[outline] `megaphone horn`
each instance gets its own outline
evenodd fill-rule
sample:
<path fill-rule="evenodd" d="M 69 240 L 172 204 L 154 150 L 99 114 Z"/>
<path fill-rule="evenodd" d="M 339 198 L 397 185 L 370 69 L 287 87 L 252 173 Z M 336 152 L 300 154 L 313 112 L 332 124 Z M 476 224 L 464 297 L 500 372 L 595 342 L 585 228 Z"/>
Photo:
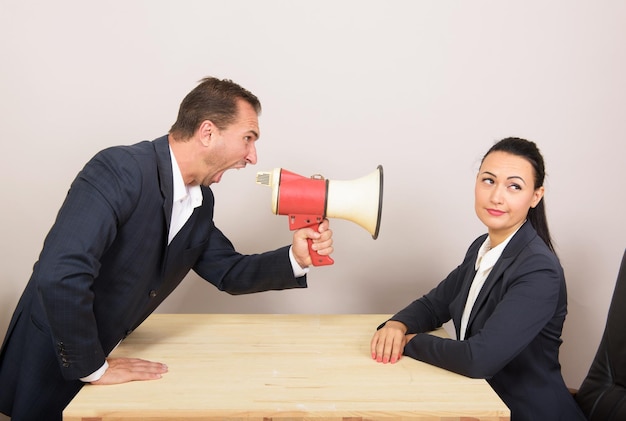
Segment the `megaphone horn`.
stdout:
<path fill-rule="evenodd" d="M 257 173 L 256 183 L 272 187 L 272 210 L 274 214 L 289 215 L 289 229 L 293 230 L 321 223 L 324 218 L 338 218 L 348 220 L 356 223 L 364 228 L 376 239 L 379 233 L 382 211 L 383 179 L 383 169 L 380 164 L 375 171 L 363 177 L 348 181 L 327 180 L 319 174 L 308 178 L 280 168 L 276 168 L 270 172 L 261 172 Z M 333 260 L 327 256 L 319 256 L 310 248 L 314 266 L 332 264 Z"/>
<path fill-rule="evenodd" d="M 326 212 L 325 216 L 329 218 L 338 218 L 351 221 L 363 227 L 371 234 L 373 239 L 377 239 L 379 232 L 382 213 L 383 179 L 383 169 L 380 164 L 375 171 L 363 177 L 354 180 L 346 181 L 329 180 L 326 205 Z"/>

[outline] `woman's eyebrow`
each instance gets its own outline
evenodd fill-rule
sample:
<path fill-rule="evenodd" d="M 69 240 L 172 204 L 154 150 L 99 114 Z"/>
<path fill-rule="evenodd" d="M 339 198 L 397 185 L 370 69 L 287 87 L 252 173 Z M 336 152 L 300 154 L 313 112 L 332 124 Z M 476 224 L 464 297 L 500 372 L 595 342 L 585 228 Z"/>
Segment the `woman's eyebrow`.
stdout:
<path fill-rule="evenodd" d="M 507 177 L 507 180 L 516 179 L 520 180 L 525 186 L 526 184 L 526 183 L 524 179 L 520 176 L 511 176 Z M 484 174 L 489 175 L 495 178 L 497 178 L 497 176 L 493 173 L 489 171 L 484 171 L 480 174 L 486 175 Z"/>
<path fill-rule="evenodd" d="M 522 183 L 526 185 L 526 183 L 524 179 L 520 176 L 511 176 L 507 177 L 507 180 L 516 179 L 520 180 Z"/>

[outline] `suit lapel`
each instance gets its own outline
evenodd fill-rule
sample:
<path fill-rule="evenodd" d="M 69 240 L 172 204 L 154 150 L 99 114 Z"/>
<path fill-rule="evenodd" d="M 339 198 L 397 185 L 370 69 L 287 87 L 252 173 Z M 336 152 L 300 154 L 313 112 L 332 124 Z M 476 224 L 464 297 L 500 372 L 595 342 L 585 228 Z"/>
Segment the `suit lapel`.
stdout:
<path fill-rule="evenodd" d="M 161 192 L 163 199 L 163 208 L 166 230 L 168 233 L 171 221 L 173 197 L 173 178 L 171 158 L 168 140 L 168 136 L 164 136 L 154 141 L 154 146 L 157 159 L 158 174 Z"/>
<path fill-rule="evenodd" d="M 468 333 L 476 315 L 488 298 L 491 290 L 494 286 L 501 278 L 504 271 L 514 260 L 514 256 L 501 256 L 499 260 L 498 260 L 485 281 L 480 291 L 469 317 L 467 331 Z"/>
<path fill-rule="evenodd" d="M 165 228 L 164 233 L 163 257 L 161 271 L 165 273 L 167 265 L 169 251 L 168 236 L 171 221 L 173 201 L 173 175 L 170 151 L 167 135 L 153 141 L 157 162 L 157 167 L 160 189 L 163 200 L 162 206 L 164 218 L 163 223 Z"/>
<path fill-rule="evenodd" d="M 466 335 L 469 333 L 473 322 L 476 316 L 488 298 L 491 290 L 497 282 L 501 281 L 503 272 L 512 264 L 519 253 L 533 236 L 534 229 L 530 223 L 526 222 L 513 237 L 505 248 L 501 256 L 494 266 L 482 287 L 470 314 L 466 331 Z M 465 291 L 465 297 L 467 297 L 467 291 Z"/>
<path fill-rule="evenodd" d="M 478 238 L 477 238 L 468 251 L 468 253 L 471 257 L 467 262 L 467 268 L 464 269 L 464 275 L 460 289 L 460 293 L 455 300 L 456 302 L 451 306 L 451 315 L 455 328 L 457 338 L 459 338 L 460 332 L 461 320 L 467 298 L 474 278 L 476 273 L 475 267 L 478 251 L 485 240 L 487 236 L 486 234 Z"/>
<path fill-rule="evenodd" d="M 452 314 L 452 318 L 454 323 L 456 333 L 456 337 L 459 338 L 460 336 L 460 329 L 462 316 L 472 283 L 476 273 L 475 267 L 476 255 L 472 262 L 472 266 L 468 268 L 466 272 L 464 277 L 463 282 L 461 289 L 461 293 L 458 297 L 459 305 L 453 306 L 454 310 L 454 314 Z"/>

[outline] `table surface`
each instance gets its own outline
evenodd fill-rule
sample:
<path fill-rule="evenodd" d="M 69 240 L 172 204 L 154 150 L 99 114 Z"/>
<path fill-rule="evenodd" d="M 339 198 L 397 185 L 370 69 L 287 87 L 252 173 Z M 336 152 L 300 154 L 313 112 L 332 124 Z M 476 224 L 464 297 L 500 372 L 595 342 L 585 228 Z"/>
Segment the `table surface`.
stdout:
<path fill-rule="evenodd" d="M 86 385 L 64 411 L 64 421 L 111 421 L 138 419 L 146 421 L 195 419 L 210 420 L 284 420 L 307 419 L 342 420 L 389 420 L 393 419 L 506 421 L 510 419 L 509 410 L 484 380 L 472 379 L 405 357 L 395 364 L 377 363 L 371 359 L 369 344 L 376 327 L 390 316 L 385 315 L 171 314 L 153 314 L 112 353 L 112 357 L 136 357 L 167 364 L 169 369 L 162 379 L 109 386 Z M 441 329 L 432 333 L 444 337 L 447 333 Z"/>

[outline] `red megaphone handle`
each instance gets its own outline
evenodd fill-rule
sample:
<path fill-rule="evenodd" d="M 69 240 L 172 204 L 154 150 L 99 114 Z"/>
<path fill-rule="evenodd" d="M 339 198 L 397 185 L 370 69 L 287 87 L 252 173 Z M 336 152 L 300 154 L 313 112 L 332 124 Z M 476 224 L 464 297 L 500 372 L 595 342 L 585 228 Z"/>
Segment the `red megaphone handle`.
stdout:
<path fill-rule="evenodd" d="M 300 229 L 306 227 L 312 227 L 318 225 L 323 220 L 323 216 L 317 215 L 289 214 L 289 226 L 290 230 Z M 332 265 L 335 261 L 329 256 L 320 256 L 312 247 L 312 239 L 307 239 L 309 252 L 313 266 L 319 266 Z"/>
<path fill-rule="evenodd" d="M 312 248 L 313 240 L 309 238 L 308 240 L 307 238 L 309 251 L 313 266 L 319 266 L 332 265 L 335 261 L 329 256 L 321 256 Z"/>

